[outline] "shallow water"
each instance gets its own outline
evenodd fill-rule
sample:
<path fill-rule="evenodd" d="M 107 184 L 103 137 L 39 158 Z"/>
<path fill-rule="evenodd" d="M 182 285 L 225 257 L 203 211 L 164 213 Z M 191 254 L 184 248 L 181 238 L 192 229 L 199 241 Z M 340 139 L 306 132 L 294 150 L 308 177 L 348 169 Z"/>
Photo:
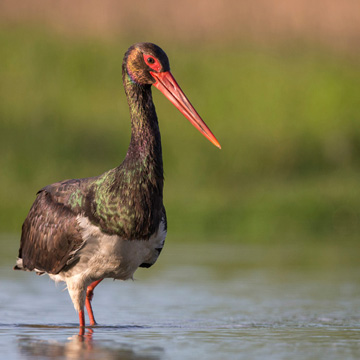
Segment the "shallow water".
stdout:
<path fill-rule="evenodd" d="M 140 269 L 136 274 L 136 280 L 125 282 L 106 280 L 96 288 L 93 303 L 96 320 L 100 325 L 86 330 L 85 336 L 78 336 L 77 317 L 67 292 L 62 284 L 56 285 L 46 276 L 40 277 L 30 273 L 12 271 L 6 259 L 2 263 L 0 281 L 0 343 L 1 359 L 360 359 L 360 265 L 358 259 L 358 249 L 341 247 L 273 247 L 208 244 L 204 245 L 174 245 L 168 244 L 156 265 L 150 269 Z"/>

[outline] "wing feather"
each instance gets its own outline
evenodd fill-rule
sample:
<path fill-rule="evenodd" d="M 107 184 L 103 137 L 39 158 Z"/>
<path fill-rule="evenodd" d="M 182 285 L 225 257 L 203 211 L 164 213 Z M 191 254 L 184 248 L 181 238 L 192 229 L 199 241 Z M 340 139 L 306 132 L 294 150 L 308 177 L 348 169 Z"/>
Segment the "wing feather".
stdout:
<path fill-rule="evenodd" d="M 61 196 L 53 196 L 52 193 L 58 187 L 58 183 L 45 188 L 39 191 L 36 199 L 30 210 L 29 214 L 25 220 L 22 228 L 21 243 L 18 257 L 22 259 L 23 268 L 30 271 L 35 269 L 49 273 L 54 274 L 58 273 L 71 259 L 76 250 L 80 248 L 83 242 L 77 220 L 77 211 L 66 205 L 61 201 Z"/>

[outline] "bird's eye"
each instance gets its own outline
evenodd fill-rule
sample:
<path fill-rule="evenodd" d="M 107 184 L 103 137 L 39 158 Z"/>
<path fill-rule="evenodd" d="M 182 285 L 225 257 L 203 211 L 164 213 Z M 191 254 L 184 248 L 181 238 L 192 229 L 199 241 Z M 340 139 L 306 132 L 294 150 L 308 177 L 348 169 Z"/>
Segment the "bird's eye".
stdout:
<path fill-rule="evenodd" d="M 154 64 L 155 62 L 154 58 L 150 57 L 149 58 L 148 56 L 147 61 L 149 64 Z"/>
<path fill-rule="evenodd" d="M 160 71 L 162 67 L 158 59 L 150 55 L 147 55 L 143 54 L 143 57 L 145 62 L 152 70 L 156 71 Z"/>

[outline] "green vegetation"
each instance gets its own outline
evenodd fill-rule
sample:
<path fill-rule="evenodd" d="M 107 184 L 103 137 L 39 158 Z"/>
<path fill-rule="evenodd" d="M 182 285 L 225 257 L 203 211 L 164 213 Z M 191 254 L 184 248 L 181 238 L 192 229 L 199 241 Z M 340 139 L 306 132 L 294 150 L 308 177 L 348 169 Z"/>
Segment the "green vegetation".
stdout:
<path fill-rule="evenodd" d="M 168 213 L 170 237 L 184 241 L 203 240 L 248 242 L 335 241 L 357 241 L 360 233 L 360 113 L 359 109 L 360 63 L 326 50 L 294 46 L 272 49 L 261 49 L 242 44 L 218 45 L 205 44 L 200 46 L 159 43 L 169 55 L 173 73 L 195 107 L 220 141 L 223 148 L 220 152 L 201 136 L 163 96 L 153 89 L 162 133 L 165 171 L 165 202 Z M 121 65 L 123 54 L 130 43 L 122 39 L 118 42 L 103 42 L 93 39 L 71 39 L 28 29 L 3 28 L 0 32 L 0 46 L 2 50 L 0 61 L 0 232 L 20 232 L 22 222 L 34 199 L 36 191 L 47 184 L 64 179 L 97 175 L 119 164 L 126 152 L 130 135 L 129 115 L 121 80 Z"/>

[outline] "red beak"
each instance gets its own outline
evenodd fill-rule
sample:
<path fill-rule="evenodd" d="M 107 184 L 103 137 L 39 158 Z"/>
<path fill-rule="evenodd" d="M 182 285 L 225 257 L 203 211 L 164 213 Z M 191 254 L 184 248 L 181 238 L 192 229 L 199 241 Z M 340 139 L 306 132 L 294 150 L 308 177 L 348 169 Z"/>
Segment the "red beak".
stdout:
<path fill-rule="evenodd" d="M 192 125 L 200 131 L 204 136 L 216 146 L 221 150 L 221 146 L 213 134 L 191 104 L 172 75 L 170 71 L 165 72 L 150 72 L 152 76 L 157 80 L 153 85 L 162 92 L 183 115 L 190 121 Z"/>

